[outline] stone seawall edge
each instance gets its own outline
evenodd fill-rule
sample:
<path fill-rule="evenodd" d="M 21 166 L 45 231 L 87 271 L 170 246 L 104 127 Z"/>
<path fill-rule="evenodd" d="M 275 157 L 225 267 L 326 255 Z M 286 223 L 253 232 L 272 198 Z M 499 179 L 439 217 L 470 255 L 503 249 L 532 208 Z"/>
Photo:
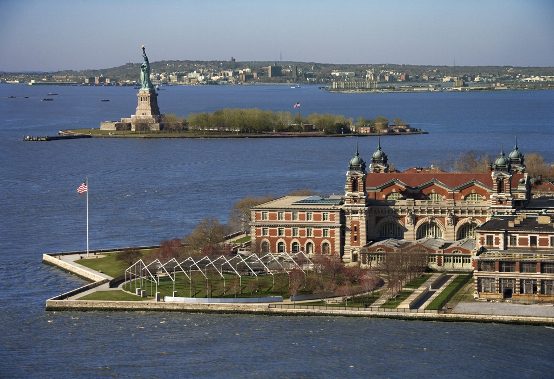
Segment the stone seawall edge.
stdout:
<path fill-rule="evenodd" d="M 71 310 L 92 311 L 96 310 L 109 311 L 168 311 L 210 313 L 239 313 L 258 314 L 316 316 L 340 316 L 401 319 L 406 320 L 466 322 L 492 322 L 501 323 L 554 326 L 554 319 L 546 317 L 491 315 L 467 314 L 442 314 L 386 312 L 375 312 L 358 310 L 328 309 L 285 308 L 271 307 L 266 304 L 193 304 L 154 302 L 146 301 L 141 302 L 119 301 L 94 301 L 72 300 L 47 300 L 46 305 L 46 310 Z"/>

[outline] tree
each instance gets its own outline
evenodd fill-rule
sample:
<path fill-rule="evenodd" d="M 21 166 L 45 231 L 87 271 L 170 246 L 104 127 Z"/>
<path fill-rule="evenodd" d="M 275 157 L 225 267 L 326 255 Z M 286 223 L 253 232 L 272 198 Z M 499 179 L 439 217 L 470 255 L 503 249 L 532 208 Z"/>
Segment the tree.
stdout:
<path fill-rule="evenodd" d="M 293 297 L 297 295 L 298 291 L 301 287 L 304 282 L 304 272 L 298 268 L 294 268 L 288 273 L 289 277 L 289 292 L 291 297 Z"/>
<path fill-rule="evenodd" d="M 171 114 L 166 114 L 162 115 L 162 121 L 164 125 L 164 130 L 167 131 L 179 131 L 186 130 L 187 128 L 187 120 L 183 117 L 178 116 L 170 113 Z"/>
<path fill-rule="evenodd" d="M 298 190 L 294 190 L 288 193 L 288 196 L 310 196 L 318 194 L 314 191 L 310 189 L 296 189 Z"/>
<path fill-rule="evenodd" d="M 246 289 L 251 295 L 255 292 L 257 292 L 259 287 L 257 279 L 252 278 L 251 280 L 247 282 L 245 290 Z"/>
<path fill-rule="evenodd" d="M 406 125 L 406 122 L 400 118 L 395 118 L 393 121 L 396 126 L 402 126 Z"/>
<path fill-rule="evenodd" d="M 228 252 L 223 243 L 225 237 L 228 233 L 229 229 L 226 225 L 222 224 L 215 218 L 206 218 L 201 221 L 190 234 L 185 237 L 183 241 L 185 245 L 187 252 L 192 255 L 198 255 L 217 256 Z"/>
<path fill-rule="evenodd" d="M 489 171 L 490 167 L 491 160 L 489 156 L 485 154 L 483 155 L 479 155 L 474 151 L 470 151 L 460 155 L 453 163 L 453 167 L 454 171 L 461 172 L 485 172 Z"/>
<path fill-rule="evenodd" d="M 132 265 L 141 258 L 141 254 L 137 249 L 133 248 L 128 248 L 123 250 L 116 253 L 116 259 L 123 262 L 128 266 Z"/>
<path fill-rule="evenodd" d="M 260 204 L 270 201 L 275 198 L 271 196 L 265 196 L 263 197 L 247 197 L 240 200 L 235 203 L 230 213 L 229 220 L 229 228 L 233 231 L 248 231 L 251 220 L 251 208 Z"/>
<path fill-rule="evenodd" d="M 530 176 L 534 178 L 550 179 L 554 179 L 554 166 L 551 164 L 545 162 L 543 157 L 539 154 L 535 153 L 530 153 L 525 156 L 525 163 L 526 169 Z"/>
<path fill-rule="evenodd" d="M 171 240 L 162 241 L 155 255 L 161 262 L 166 262 L 174 258 L 178 258 L 182 256 L 184 252 L 182 241 L 178 239 L 173 239 Z"/>

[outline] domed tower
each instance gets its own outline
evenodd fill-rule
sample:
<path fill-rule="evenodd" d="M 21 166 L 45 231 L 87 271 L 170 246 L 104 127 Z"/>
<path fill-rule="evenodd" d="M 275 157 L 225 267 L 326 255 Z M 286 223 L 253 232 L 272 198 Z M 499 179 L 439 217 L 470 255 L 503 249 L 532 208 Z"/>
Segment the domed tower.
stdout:
<path fill-rule="evenodd" d="M 493 192 L 491 195 L 491 204 L 493 208 L 512 208 L 513 204 L 513 200 L 511 184 L 512 173 L 511 168 L 510 159 L 505 156 L 503 149 L 502 148 L 500 154 L 494 162 L 492 166 L 492 170 L 491 174 L 492 178 Z"/>
<path fill-rule="evenodd" d="M 366 164 L 360 155 L 357 147 L 356 152 L 349 162 L 348 170 L 346 174 L 345 193 L 344 204 L 343 208 L 345 215 L 345 239 L 343 256 L 342 258 L 345 263 L 357 262 L 360 250 L 367 242 L 367 205 L 366 207 L 367 196 L 365 178 L 366 180 Z"/>
<path fill-rule="evenodd" d="M 514 148 L 510 153 L 508 157 L 509 159 L 512 171 L 517 172 L 525 172 L 524 155 L 519 151 L 517 141 L 517 137 L 516 136 Z"/>
<path fill-rule="evenodd" d="M 374 173 L 389 172 L 388 157 L 382 149 L 380 143 L 380 137 L 378 143 L 378 148 L 373 154 L 371 159 L 371 163 L 369 167 L 370 172 Z"/>
<path fill-rule="evenodd" d="M 365 188 L 366 164 L 360 155 L 357 146 L 356 152 L 352 159 L 349 162 L 348 170 L 346 174 L 347 177 L 345 187 L 345 199 L 347 203 L 349 202 L 357 204 L 361 201 L 365 204 L 365 196 L 366 192 Z"/>

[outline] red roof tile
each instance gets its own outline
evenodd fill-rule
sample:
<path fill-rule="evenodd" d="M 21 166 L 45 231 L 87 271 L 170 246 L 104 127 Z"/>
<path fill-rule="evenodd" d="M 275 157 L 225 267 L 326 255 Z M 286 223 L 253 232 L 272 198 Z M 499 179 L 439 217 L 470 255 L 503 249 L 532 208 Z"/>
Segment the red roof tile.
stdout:
<path fill-rule="evenodd" d="M 415 188 L 429 182 L 436 181 L 442 183 L 449 188 L 453 189 L 475 181 L 480 183 L 491 190 L 493 185 L 491 173 L 466 173 L 444 172 L 418 172 L 414 169 L 410 169 L 403 172 L 375 173 L 368 173 L 366 177 L 366 184 L 368 188 L 375 188 L 380 187 L 394 180 L 400 182 L 409 187 Z M 523 178 L 523 174 L 515 173 L 512 177 L 512 187 L 517 187 L 519 179 Z"/>

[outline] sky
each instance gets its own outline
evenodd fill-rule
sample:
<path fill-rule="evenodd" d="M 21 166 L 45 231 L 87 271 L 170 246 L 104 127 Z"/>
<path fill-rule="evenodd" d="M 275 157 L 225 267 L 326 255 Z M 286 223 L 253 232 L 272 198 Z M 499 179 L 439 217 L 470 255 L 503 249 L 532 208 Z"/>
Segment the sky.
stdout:
<path fill-rule="evenodd" d="M 171 60 L 228 60 L 233 56 L 238 61 L 262 60 L 267 61 L 297 61 L 326 63 L 452 65 L 554 66 L 554 0 L 383 0 L 379 1 L 369 0 L 193 0 L 94 0 L 0 0 L 0 71 L 52 71 L 66 69 L 92 69 L 105 68 L 141 61 L 140 45 L 145 44 L 150 61 Z"/>

